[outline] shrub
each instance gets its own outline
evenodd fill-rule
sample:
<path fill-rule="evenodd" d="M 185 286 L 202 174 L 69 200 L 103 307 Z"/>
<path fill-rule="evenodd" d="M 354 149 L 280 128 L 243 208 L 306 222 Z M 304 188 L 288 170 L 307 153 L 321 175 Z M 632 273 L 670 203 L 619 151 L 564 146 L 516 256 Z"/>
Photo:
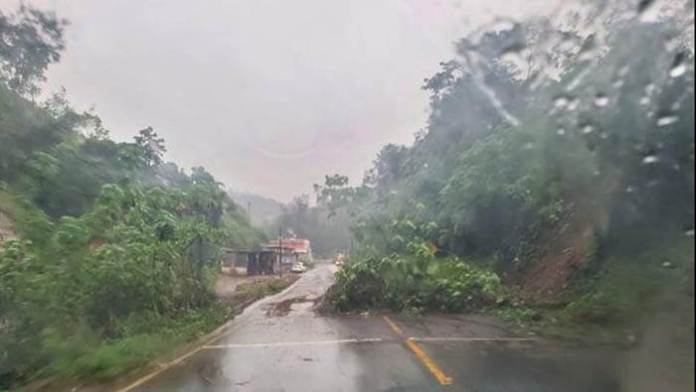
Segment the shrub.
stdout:
<path fill-rule="evenodd" d="M 425 309 L 447 311 L 471 311 L 495 303 L 502 294 L 500 279 L 495 273 L 453 256 L 439 258 L 425 252 L 404 255 L 396 254 L 380 258 L 371 257 L 357 258 L 338 272 L 336 284 L 328 293 L 328 301 L 331 306 L 340 311 L 376 307 L 419 312 Z"/>

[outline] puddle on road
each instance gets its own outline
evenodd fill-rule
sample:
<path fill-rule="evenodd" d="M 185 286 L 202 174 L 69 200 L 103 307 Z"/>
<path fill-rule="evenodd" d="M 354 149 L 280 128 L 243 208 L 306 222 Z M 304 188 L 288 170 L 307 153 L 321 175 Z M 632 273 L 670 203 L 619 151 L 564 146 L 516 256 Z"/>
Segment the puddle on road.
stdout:
<path fill-rule="evenodd" d="M 292 312 L 297 312 L 299 313 L 308 311 L 312 309 L 316 303 L 318 299 L 317 297 L 301 296 L 303 297 L 297 297 L 291 298 L 278 302 L 270 304 L 270 306 L 266 312 L 266 317 L 281 317 L 286 316 Z"/>
<path fill-rule="evenodd" d="M 303 302 L 295 303 L 291 304 L 290 309 L 292 311 L 302 311 L 309 310 L 314 304 L 314 302 L 309 301 L 311 302 Z"/>

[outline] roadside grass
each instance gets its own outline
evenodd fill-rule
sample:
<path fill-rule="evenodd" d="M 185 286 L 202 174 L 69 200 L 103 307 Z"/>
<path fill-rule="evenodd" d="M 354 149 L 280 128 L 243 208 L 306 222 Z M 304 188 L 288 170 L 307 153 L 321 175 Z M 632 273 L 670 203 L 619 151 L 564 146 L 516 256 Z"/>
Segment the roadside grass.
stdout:
<path fill-rule="evenodd" d="M 241 284 L 232 296 L 216 302 L 206 307 L 188 311 L 175 319 L 168 319 L 153 317 L 128 320 L 123 329 L 133 333 L 120 339 L 102 340 L 87 328 L 82 329 L 69 339 L 61 339 L 47 331 L 45 338 L 55 355 L 51 364 L 37 373 L 36 381 L 26 386 L 25 391 L 51 391 L 68 387 L 78 383 L 102 383 L 147 365 L 159 358 L 166 357 L 180 349 L 182 345 L 190 344 L 213 330 L 238 314 L 247 306 L 264 297 L 278 293 L 297 280 L 297 276 L 289 275 L 266 280 Z"/>

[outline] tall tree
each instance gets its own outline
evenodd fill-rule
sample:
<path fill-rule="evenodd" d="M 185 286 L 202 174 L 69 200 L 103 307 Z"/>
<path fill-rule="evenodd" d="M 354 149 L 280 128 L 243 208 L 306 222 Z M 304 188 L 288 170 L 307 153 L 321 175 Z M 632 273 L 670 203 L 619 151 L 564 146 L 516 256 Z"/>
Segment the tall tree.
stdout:
<path fill-rule="evenodd" d="M 152 127 L 147 127 L 139 131 L 138 130 L 138 135 L 134 137 L 135 142 L 141 152 L 144 163 L 146 167 L 156 166 L 162 163 L 162 161 L 166 148 L 164 144 L 164 139 L 159 137 Z"/>
<path fill-rule="evenodd" d="M 0 79 L 12 89 L 22 94 L 34 95 L 39 92 L 36 83 L 45 79 L 44 74 L 50 64 L 59 61 L 61 53 L 65 46 L 63 35 L 67 20 L 58 18 L 53 12 L 41 11 L 22 4 L 15 13 L 7 15 L 0 12 Z"/>

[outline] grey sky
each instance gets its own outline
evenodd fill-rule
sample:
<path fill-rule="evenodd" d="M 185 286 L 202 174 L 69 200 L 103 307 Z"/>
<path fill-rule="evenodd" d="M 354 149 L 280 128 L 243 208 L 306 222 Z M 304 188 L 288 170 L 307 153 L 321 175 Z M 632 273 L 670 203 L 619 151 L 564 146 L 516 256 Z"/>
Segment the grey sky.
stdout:
<path fill-rule="evenodd" d="M 452 44 L 463 32 L 499 16 L 519 16 L 550 11 L 560 0 L 509 0 L 499 3 L 484 0 L 440 1 L 418 0 L 296 0 L 212 1 L 35 0 L 26 2 L 55 11 L 72 22 L 67 32 L 67 49 L 61 62 L 49 69 L 49 90 L 64 86 L 72 103 L 82 110 L 94 106 L 116 140 L 129 139 L 137 129 L 150 125 L 167 140 L 168 158 L 187 168 L 201 164 L 231 188 L 263 194 L 285 201 L 302 192 L 310 192 L 312 183 L 321 182 L 324 174 L 343 173 L 357 183 L 382 145 L 389 142 L 410 143 L 413 134 L 425 125 L 428 98 L 420 89 L 423 79 L 436 72 L 439 62 L 452 57 Z M 0 0 L 10 10 L 17 0 Z"/>

